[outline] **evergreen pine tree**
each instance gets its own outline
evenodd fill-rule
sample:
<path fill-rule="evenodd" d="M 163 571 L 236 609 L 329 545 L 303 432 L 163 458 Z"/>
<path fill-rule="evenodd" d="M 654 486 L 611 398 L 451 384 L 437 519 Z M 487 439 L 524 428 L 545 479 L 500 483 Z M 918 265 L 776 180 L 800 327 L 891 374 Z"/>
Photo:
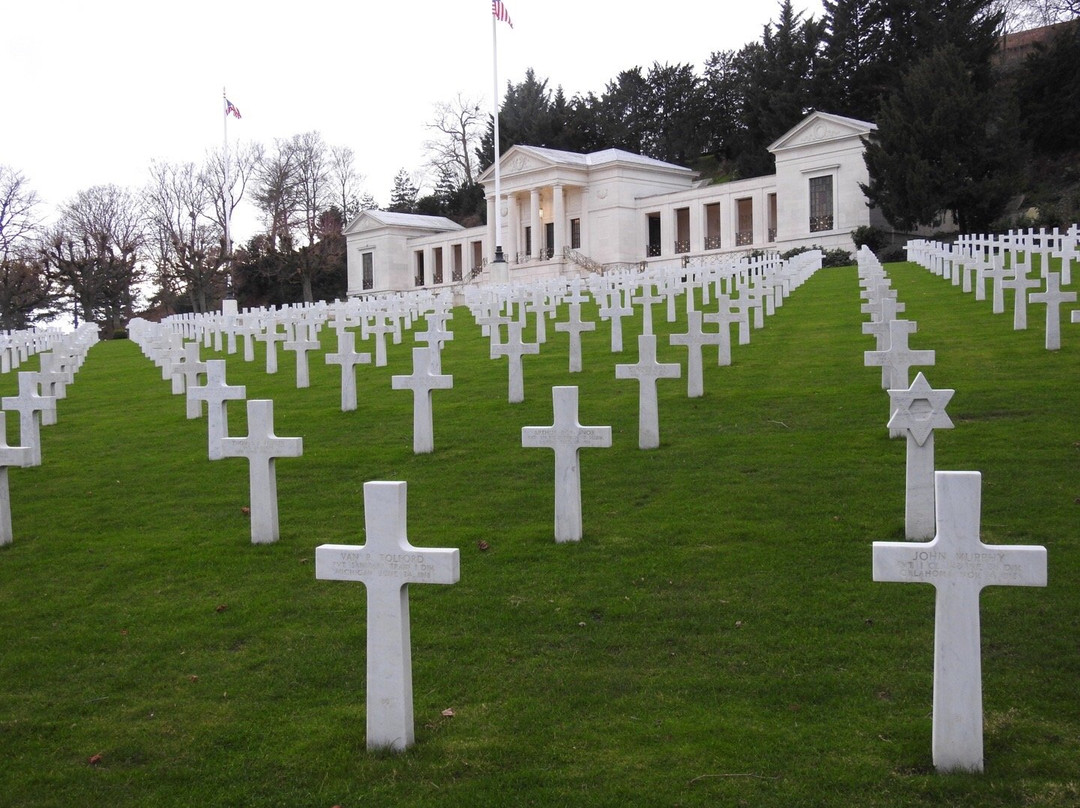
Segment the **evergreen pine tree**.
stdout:
<path fill-rule="evenodd" d="M 391 192 L 390 203 L 387 209 L 392 212 L 413 213 L 417 212 L 417 202 L 419 191 L 404 168 L 401 168 L 395 177 Z"/>
<path fill-rule="evenodd" d="M 870 184 L 862 187 L 871 203 L 879 207 L 887 219 L 900 230 L 909 231 L 917 225 L 937 226 L 942 213 L 951 210 L 962 232 L 976 232 L 987 227 L 1002 211 L 1015 186 L 1018 146 L 1015 131 L 1015 116 L 1009 114 L 1009 106 L 989 91 L 979 89 L 958 48 L 945 45 L 915 64 L 905 75 L 896 91 L 883 102 L 878 120 L 878 132 L 869 140 L 864 157 L 870 174 Z"/>

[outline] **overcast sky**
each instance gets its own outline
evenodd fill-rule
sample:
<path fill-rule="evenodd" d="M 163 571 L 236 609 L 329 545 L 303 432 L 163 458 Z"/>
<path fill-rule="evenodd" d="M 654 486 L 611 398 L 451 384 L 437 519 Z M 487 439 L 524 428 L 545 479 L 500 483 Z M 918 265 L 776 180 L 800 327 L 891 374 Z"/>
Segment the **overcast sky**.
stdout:
<path fill-rule="evenodd" d="M 462 94 L 490 107 L 493 93 L 492 18 L 488 0 L 423 0 L 352 3 L 270 3 L 251 0 L 195 0 L 165 5 L 133 0 L 10 0 L 0 18 L 0 52 L 3 62 L 0 162 L 22 172 L 49 210 L 90 186 L 109 183 L 136 188 L 145 184 L 151 160 L 202 162 L 206 151 L 223 145 L 223 87 L 242 114 L 242 120 L 229 119 L 228 139 L 264 143 L 315 129 L 328 144 L 353 147 L 364 189 L 385 205 L 397 170 L 421 170 L 435 103 Z M 672 3 L 583 2 L 579 0 L 505 0 L 514 27 L 498 24 L 499 89 L 522 80 L 528 67 L 567 94 L 600 92 L 620 70 L 657 63 L 692 63 L 699 74 L 711 52 L 736 48 L 760 38 L 762 28 L 779 10 L 776 0 L 750 0 L 741 3 L 694 0 Z M 820 0 L 795 0 L 795 8 L 820 17 Z"/>

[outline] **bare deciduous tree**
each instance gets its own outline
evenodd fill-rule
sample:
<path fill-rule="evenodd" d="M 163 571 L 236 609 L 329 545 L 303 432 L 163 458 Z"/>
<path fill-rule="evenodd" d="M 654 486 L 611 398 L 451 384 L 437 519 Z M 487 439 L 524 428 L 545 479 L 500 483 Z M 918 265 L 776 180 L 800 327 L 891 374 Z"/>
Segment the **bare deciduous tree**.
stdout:
<path fill-rule="evenodd" d="M 0 260 L 6 260 L 26 251 L 33 239 L 34 234 L 40 222 L 37 212 L 39 202 L 36 192 L 29 187 L 25 178 L 20 172 L 0 164 Z"/>
<path fill-rule="evenodd" d="M 991 5 L 992 10 L 1003 12 L 1003 25 L 1005 32 L 1012 33 L 1050 25 L 1067 20 L 1080 14 L 1080 0 L 995 0 Z"/>
<path fill-rule="evenodd" d="M 294 228 L 298 225 L 299 197 L 300 192 L 296 156 L 290 140 L 276 138 L 273 151 L 264 154 L 255 171 L 256 186 L 253 195 L 253 202 L 263 214 L 267 234 L 272 244 L 279 246 L 288 245 L 291 250 Z"/>
<path fill-rule="evenodd" d="M 345 146 L 335 146 L 330 148 L 330 163 L 331 179 L 334 185 L 334 204 L 338 206 L 342 214 L 342 219 L 346 224 L 362 210 L 360 191 L 360 184 L 364 178 L 355 170 L 355 154 L 352 148 Z"/>
<path fill-rule="evenodd" d="M 82 191 L 61 207 L 59 221 L 43 240 L 43 259 L 55 276 L 71 293 L 84 320 L 97 322 L 103 326 L 108 336 L 132 316 L 138 295 L 135 285 L 143 279 L 138 260 L 145 241 L 145 220 L 141 203 L 129 191 L 114 185 L 104 185 Z"/>
<path fill-rule="evenodd" d="M 307 246 L 313 244 L 319 231 L 319 216 L 329 204 L 331 195 L 330 177 L 331 169 L 327 148 L 320 134 L 316 130 L 293 136 L 290 142 L 290 147 L 293 153 L 296 171 L 299 211 Z"/>
<path fill-rule="evenodd" d="M 146 190 L 146 197 L 151 235 L 149 240 L 157 267 L 156 280 L 163 291 L 186 295 L 194 311 L 204 313 L 224 289 L 224 279 L 222 269 L 225 260 L 224 229 L 214 220 L 216 191 L 209 169 L 200 170 L 192 163 L 179 164 L 153 163 L 151 167 L 151 181 Z"/>
<path fill-rule="evenodd" d="M 442 102 L 435 105 L 434 119 L 426 127 L 438 133 L 435 138 L 423 144 L 428 156 L 428 163 L 434 171 L 436 176 L 445 176 L 448 170 L 457 180 L 459 185 L 473 185 L 476 180 L 475 152 L 487 122 L 487 115 L 481 112 L 480 104 L 474 100 L 464 97 L 460 92 L 452 102 Z"/>
<path fill-rule="evenodd" d="M 213 192 L 214 220 L 224 233 L 246 191 L 248 183 L 252 182 L 262 158 L 264 148 L 259 144 L 241 144 L 228 152 L 228 168 L 226 172 L 225 155 L 222 149 L 208 152 L 206 163 L 206 172 Z M 232 249 L 232 233 L 227 233 L 228 250 Z"/>

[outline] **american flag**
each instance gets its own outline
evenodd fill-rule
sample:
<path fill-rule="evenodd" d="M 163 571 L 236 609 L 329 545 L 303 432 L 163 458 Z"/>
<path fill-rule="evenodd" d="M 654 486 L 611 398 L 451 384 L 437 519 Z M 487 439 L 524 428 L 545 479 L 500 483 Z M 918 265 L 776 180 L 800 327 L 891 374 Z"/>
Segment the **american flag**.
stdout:
<path fill-rule="evenodd" d="M 240 119 L 241 115 L 239 109 L 230 101 L 226 97 L 225 101 L 226 105 L 225 112 L 226 116 L 232 114 L 235 118 Z"/>
<path fill-rule="evenodd" d="M 493 0 L 492 5 L 492 15 L 498 20 L 506 22 L 513 29 L 513 25 L 508 12 L 502 0 Z"/>

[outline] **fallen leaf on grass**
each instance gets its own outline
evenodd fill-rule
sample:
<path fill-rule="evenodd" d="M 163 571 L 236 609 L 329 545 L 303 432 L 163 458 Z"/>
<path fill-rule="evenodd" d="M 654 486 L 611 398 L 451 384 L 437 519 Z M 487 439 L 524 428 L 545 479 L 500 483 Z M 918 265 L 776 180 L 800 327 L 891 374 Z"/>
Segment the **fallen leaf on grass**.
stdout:
<path fill-rule="evenodd" d="M 490 547 L 489 543 L 484 540 L 479 540 L 477 546 L 480 551 L 487 551 Z"/>
<path fill-rule="evenodd" d="M 219 605 L 215 607 L 215 612 L 220 613 L 224 611 L 228 608 L 227 605 L 223 604 L 219 604 Z"/>
<path fill-rule="evenodd" d="M 198 676 L 196 675 L 189 675 L 188 677 L 189 681 L 194 683 L 198 681 Z"/>
<path fill-rule="evenodd" d="M 441 714 L 444 717 L 454 717 L 455 714 L 453 708 L 448 708 L 443 710 Z"/>
<path fill-rule="evenodd" d="M 242 506 L 241 509 L 242 514 L 249 516 L 250 516 L 251 510 L 250 512 L 250 507 L 246 506 Z"/>
<path fill-rule="evenodd" d="M 99 765 L 102 761 L 102 754 L 95 754 L 90 756 L 88 760 L 88 765 Z"/>

